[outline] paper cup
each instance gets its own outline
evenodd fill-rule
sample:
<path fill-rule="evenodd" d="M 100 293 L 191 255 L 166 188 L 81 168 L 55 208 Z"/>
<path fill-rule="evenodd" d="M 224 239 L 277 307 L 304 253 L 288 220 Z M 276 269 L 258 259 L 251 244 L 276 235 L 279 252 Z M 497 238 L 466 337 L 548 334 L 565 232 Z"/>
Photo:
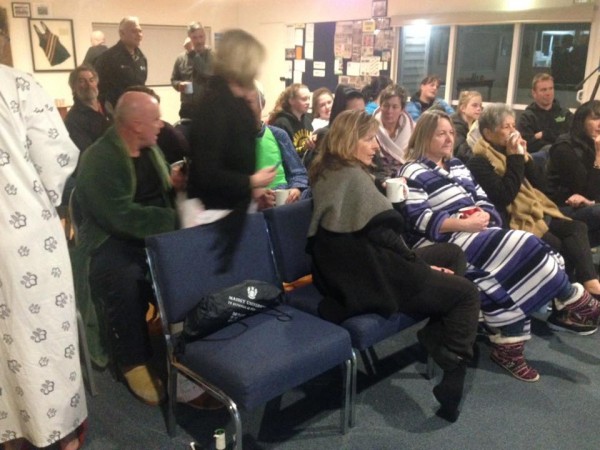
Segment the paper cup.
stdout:
<path fill-rule="evenodd" d="M 277 189 L 279 190 L 274 190 L 275 196 L 275 200 L 276 206 L 280 206 L 285 204 L 291 190 L 289 189 Z"/>
<path fill-rule="evenodd" d="M 397 203 L 402 202 L 406 200 L 406 194 L 407 186 L 405 180 L 402 178 L 392 178 L 386 180 L 386 195 L 391 203 Z"/>

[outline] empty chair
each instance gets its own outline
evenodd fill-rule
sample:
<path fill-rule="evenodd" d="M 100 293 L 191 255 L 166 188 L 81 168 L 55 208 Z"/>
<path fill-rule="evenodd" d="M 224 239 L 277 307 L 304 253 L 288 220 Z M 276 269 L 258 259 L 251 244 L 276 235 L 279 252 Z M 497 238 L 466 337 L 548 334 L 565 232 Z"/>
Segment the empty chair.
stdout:
<path fill-rule="evenodd" d="M 179 370 L 189 376 L 226 405 L 235 424 L 235 449 L 241 448 L 242 426 L 238 408 L 250 410 L 340 364 L 344 369 L 343 383 L 344 391 L 341 423 L 343 433 L 350 421 L 354 399 L 353 391 L 356 362 L 347 331 L 288 305 L 280 305 L 277 310 L 251 316 L 220 330 L 206 338 L 186 344 L 184 354 L 174 353 L 178 335 L 174 330 L 177 323 L 182 322 L 187 312 L 208 294 L 250 279 L 278 284 L 263 216 L 259 214 L 248 215 L 245 228 L 227 272 L 218 273 L 219 251 L 218 245 L 222 234 L 220 222 L 150 237 L 146 239 L 148 257 L 167 342 L 169 373 L 168 387 L 169 397 L 167 426 L 170 434 L 174 436 L 176 428 L 174 413 L 176 378 Z"/>

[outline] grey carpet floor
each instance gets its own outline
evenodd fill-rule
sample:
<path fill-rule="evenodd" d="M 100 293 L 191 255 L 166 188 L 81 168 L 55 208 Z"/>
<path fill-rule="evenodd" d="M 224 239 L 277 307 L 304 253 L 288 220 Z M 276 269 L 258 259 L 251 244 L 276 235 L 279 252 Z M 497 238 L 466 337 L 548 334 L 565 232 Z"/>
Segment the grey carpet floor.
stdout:
<path fill-rule="evenodd" d="M 391 449 L 600 449 L 600 333 L 586 337 L 551 332 L 542 321 L 533 321 L 534 338 L 525 346 L 528 360 L 542 374 L 538 383 L 519 382 L 489 360 L 489 343 L 483 338 L 478 339 L 476 359 L 468 371 L 465 397 L 459 421 L 452 425 L 435 416 L 436 403 L 431 393 L 434 381 L 425 379 L 425 354 L 416 342 L 416 326 L 376 346 L 379 358 L 378 374 L 368 377 L 360 360 L 356 412 L 356 426 L 345 435 L 339 434 L 340 371 L 333 370 L 257 410 L 242 413 L 244 432 L 244 449 L 310 450 L 315 449 L 382 450 Z M 115 382 L 108 372 L 95 372 L 100 394 L 88 400 L 90 428 L 85 449 L 93 450 L 130 449 L 189 449 L 189 441 L 196 441 L 198 449 L 214 449 L 213 430 L 224 426 L 231 436 L 231 424 L 226 411 L 199 411 L 180 405 L 177 410 L 178 434 L 172 439 L 167 435 L 163 409 L 144 405 L 134 399 L 123 384 Z"/>

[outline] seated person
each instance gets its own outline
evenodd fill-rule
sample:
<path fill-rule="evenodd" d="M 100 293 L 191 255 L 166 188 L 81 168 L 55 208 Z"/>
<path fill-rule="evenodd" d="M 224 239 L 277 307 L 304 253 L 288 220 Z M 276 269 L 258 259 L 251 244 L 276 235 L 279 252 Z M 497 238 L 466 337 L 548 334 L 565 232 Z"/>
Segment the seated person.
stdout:
<path fill-rule="evenodd" d="M 298 83 L 294 83 L 288 87 L 279 95 L 274 108 L 270 114 L 268 119 L 268 123 L 284 130 L 288 135 L 292 141 L 299 156 L 302 157 L 307 150 L 314 148 L 314 143 L 311 137 L 313 129 L 312 124 L 312 117 L 308 112 L 310 105 L 310 91 L 305 85 Z"/>
<path fill-rule="evenodd" d="M 78 67 L 69 74 L 69 83 L 73 96 L 74 104 L 69 110 L 65 118 L 65 125 L 72 140 L 82 153 L 107 130 L 111 123 L 111 119 L 98 99 L 98 76 L 94 68 L 85 64 Z M 75 184 L 76 170 L 67 181 L 63 194 L 63 204 L 67 204 Z"/>
<path fill-rule="evenodd" d="M 249 97 L 249 103 L 256 116 L 260 130 L 256 140 L 256 169 L 258 170 L 269 167 L 277 166 L 275 178 L 267 185 L 267 189 L 276 190 L 290 189 L 285 203 L 289 204 L 300 200 L 302 194 L 308 187 L 308 174 L 289 137 L 284 131 L 276 127 L 264 124 L 261 120 L 261 113 L 265 103 L 264 95 L 258 86 L 255 95 Z"/>
<path fill-rule="evenodd" d="M 161 119 L 162 126 L 157 137 L 157 144 L 163 153 L 168 163 L 171 164 L 178 162 L 184 159 L 184 157 L 189 157 L 190 151 L 189 143 L 181 131 L 169 123 Z M 136 92 L 143 92 L 150 95 L 156 99 L 160 105 L 160 98 L 153 89 L 140 85 L 126 88 L 125 92 L 133 91 Z"/>
<path fill-rule="evenodd" d="M 363 88 L 361 92 L 364 98 L 366 103 L 365 110 L 368 114 L 373 115 L 380 106 L 380 95 L 382 91 L 393 83 L 393 82 L 389 77 L 381 75 L 383 76 L 376 76 L 371 78 L 371 82 Z"/>
<path fill-rule="evenodd" d="M 439 77 L 435 75 L 428 75 L 421 81 L 419 90 L 412 96 L 405 109 L 415 122 L 418 120 L 422 113 L 431 108 L 441 109 L 442 110 L 449 114 L 455 113 L 450 105 L 444 100 L 442 98 L 436 97 L 441 81 Z"/>
<path fill-rule="evenodd" d="M 464 251 L 467 261 L 466 277 L 479 287 L 483 317 L 491 332 L 489 337 L 492 344 L 491 359 L 519 380 L 533 382 L 539 380 L 539 373 L 527 363 L 524 357 L 524 343 L 530 339 L 530 314 L 554 299 L 553 310 L 547 321 L 552 328 L 563 329 L 586 335 L 596 331 L 600 315 L 600 304 L 579 284 L 572 284 L 564 270 L 561 256 L 533 234 L 523 231 L 500 228 L 503 220 L 481 188 L 474 181 L 471 174 L 459 160 L 452 157 L 454 134 L 451 118 L 442 111 L 427 111 L 419 120 L 410 141 L 406 164 L 400 174 L 407 179 L 409 194 L 401 209 L 411 229 L 409 241 L 416 249 L 438 242 L 449 242 L 457 245 Z"/>
<path fill-rule="evenodd" d="M 441 404 L 438 415 L 454 422 L 458 416 L 458 405 L 462 396 L 467 360 L 472 359 L 479 307 L 478 294 L 473 284 L 449 270 L 429 265 L 451 265 L 456 272 L 464 271 L 464 258 L 456 246 L 445 244 L 414 252 L 406 246 L 401 234 L 405 224 L 402 217 L 376 188 L 368 168 L 378 150 L 376 138 L 378 122 L 365 112 L 347 111 L 340 114 L 332 125 L 310 170 L 310 180 L 313 191 L 314 209 L 309 231 L 308 252 L 312 255 L 314 283 L 324 297 L 318 311 L 325 319 L 340 323 L 348 317 L 366 313 L 376 313 L 386 316 L 398 312 L 431 315 L 429 323 L 418 334 L 419 340 L 444 371 L 443 379 L 434 389 L 434 395 Z"/>
<path fill-rule="evenodd" d="M 333 96 L 330 90 L 325 87 L 314 90 L 312 97 L 312 113 L 313 117 L 312 126 L 315 131 L 329 124 L 330 117 L 333 101 Z"/>
<path fill-rule="evenodd" d="M 69 110 L 65 118 L 65 123 L 71 139 L 82 153 L 84 151 L 109 128 L 111 121 L 109 116 L 104 109 L 98 99 L 98 75 L 93 67 L 85 65 L 81 65 L 72 71 L 69 75 L 69 83 L 73 96 L 74 104 Z"/>
<path fill-rule="evenodd" d="M 401 87 L 395 84 L 391 84 L 384 89 L 380 94 L 379 98 L 380 106 L 373 114 L 380 124 L 377 137 L 380 147 L 380 154 L 385 178 L 396 177 L 400 168 L 405 162 L 405 151 L 412 133 L 415 125 L 412 119 L 405 110 L 406 102 L 406 91 Z"/>
<path fill-rule="evenodd" d="M 569 219 L 558 208 L 542 191 L 543 186 L 539 181 L 539 172 L 527 150 L 527 144 L 515 131 L 515 114 L 509 106 L 502 104 L 493 104 L 487 106 L 480 116 L 479 125 L 482 136 L 473 148 L 473 155 L 468 165 L 475 179 L 481 186 L 497 210 L 503 214 L 505 224 L 513 229 L 528 231 L 545 241 L 564 257 L 568 274 L 583 285 L 592 294 L 596 296 L 600 294 L 600 284 L 592 258 L 586 225 L 582 222 Z"/>
<path fill-rule="evenodd" d="M 583 104 L 576 110 L 569 133 L 560 136 L 549 152 L 550 157 L 548 168 L 548 189 L 549 197 L 558 205 L 560 210 L 569 217 L 584 222 L 588 227 L 588 236 L 592 247 L 600 245 L 600 100 L 592 100 Z"/>
<path fill-rule="evenodd" d="M 314 134 L 315 148 L 306 152 L 303 158 L 303 162 L 306 168 L 309 168 L 315 156 L 318 152 L 318 148 L 324 137 L 327 133 L 331 125 L 340 113 L 347 110 L 357 110 L 364 111 L 365 107 L 365 101 L 362 93 L 352 86 L 344 84 L 339 84 L 336 88 L 330 115 L 329 125 L 320 129 Z"/>
<path fill-rule="evenodd" d="M 538 73 L 533 77 L 531 94 L 534 100 L 523 112 L 519 118 L 517 125 L 517 129 L 522 135 L 527 144 L 528 151 L 533 154 L 541 150 L 547 151 L 550 145 L 552 145 L 560 135 L 568 132 L 571 122 L 573 118 L 573 114 L 567 109 L 562 107 L 555 98 L 554 89 L 554 80 L 552 76 L 546 73 Z"/>
<path fill-rule="evenodd" d="M 116 361 L 130 389 L 136 397 L 149 404 L 157 406 L 163 399 L 165 394 L 161 379 L 149 370 L 148 364 L 151 354 L 151 349 L 145 317 L 152 294 L 144 247 L 144 238 L 149 235 L 176 230 L 176 213 L 172 204 L 174 185 L 169 175 L 169 166 L 155 143 L 162 124 L 158 102 L 149 94 L 138 92 L 126 92 L 119 100 L 115 109 L 114 125 L 84 153 L 80 165 L 75 195 L 82 217 L 79 228 L 78 241 L 73 253 L 72 261 L 75 276 L 78 305 L 93 315 L 98 306 L 105 310 L 111 333 Z M 182 179 L 176 179 L 178 189 L 183 187 Z"/>
<path fill-rule="evenodd" d="M 467 136 L 472 126 L 478 119 L 482 110 L 482 99 L 481 94 L 477 91 L 462 91 L 459 96 L 457 111 L 451 115 L 451 118 L 455 129 L 454 156 L 465 163 L 469 160 L 472 154 L 472 150 L 467 140 Z"/>

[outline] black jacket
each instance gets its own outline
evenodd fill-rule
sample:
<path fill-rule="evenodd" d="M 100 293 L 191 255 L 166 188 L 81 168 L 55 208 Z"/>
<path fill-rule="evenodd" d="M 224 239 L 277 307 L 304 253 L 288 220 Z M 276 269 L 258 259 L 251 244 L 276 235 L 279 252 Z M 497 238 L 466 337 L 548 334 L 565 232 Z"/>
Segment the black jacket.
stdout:
<path fill-rule="evenodd" d="M 71 139 L 82 153 L 93 143 L 108 129 L 111 123 L 110 118 L 106 115 L 94 110 L 75 98 L 73 107 L 70 108 L 65 118 L 65 125 L 69 133 Z"/>
<path fill-rule="evenodd" d="M 569 110 L 561 107 L 559 103 L 555 100 L 550 110 L 545 110 L 539 107 L 535 102 L 530 104 L 522 114 L 518 120 L 517 127 L 523 137 L 527 142 L 527 148 L 530 153 L 536 152 L 545 146 L 553 144 L 560 135 L 569 131 L 573 116 Z M 535 139 L 534 134 L 540 131 L 544 132 L 542 139 Z"/>
<path fill-rule="evenodd" d="M 580 194 L 590 200 L 600 202 L 600 170 L 593 168 L 595 157 L 595 149 L 593 141 L 588 137 L 576 139 L 570 133 L 562 135 L 550 149 L 550 157 L 548 167 L 548 193 L 551 199 L 560 206 L 564 205 L 565 200 L 573 194 Z"/>
<path fill-rule="evenodd" d="M 127 88 L 136 85 L 145 85 L 147 77 L 148 66 L 146 58 L 139 48 L 136 48 L 133 58 L 121 41 L 104 52 L 98 59 L 96 63 L 96 68 L 99 78 L 99 98 L 103 105 L 107 101 L 114 107 L 118 99 Z"/>
<path fill-rule="evenodd" d="M 307 149 L 306 146 L 306 142 L 310 137 L 313 131 L 312 122 L 312 116 L 309 114 L 304 114 L 300 120 L 293 114 L 286 111 L 280 111 L 274 119 L 273 123 L 269 123 L 269 125 L 275 126 L 284 130 L 290 137 L 300 157 L 302 158 Z"/>

